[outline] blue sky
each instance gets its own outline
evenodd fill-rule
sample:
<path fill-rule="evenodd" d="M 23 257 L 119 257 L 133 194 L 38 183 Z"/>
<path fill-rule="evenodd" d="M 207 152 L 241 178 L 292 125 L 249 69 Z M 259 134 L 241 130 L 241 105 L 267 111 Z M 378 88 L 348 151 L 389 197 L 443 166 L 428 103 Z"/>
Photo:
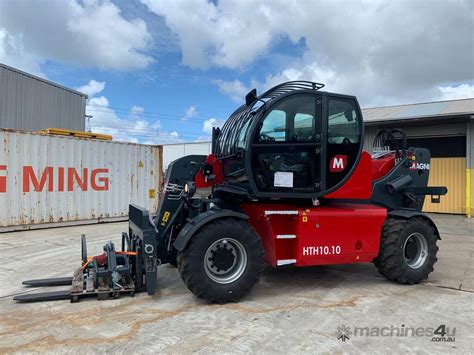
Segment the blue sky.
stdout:
<path fill-rule="evenodd" d="M 208 140 L 210 126 L 221 124 L 242 101 L 246 92 L 255 87 L 261 91 L 286 80 L 311 80 L 325 83 L 328 90 L 357 95 L 363 107 L 470 97 L 474 97 L 473 20 L 473 4 L 469 1 L 401 1 L 393 2 L 371 1 L 257 1 L 117 0 L 23 1 L 5 0 L 0 3 L 0 62 L 25 70 L 89 94 L 88 114 L 94 115 L 90 122 L 92 130 L 113 135 L 115 139 L 154 144 L 185 141 Z"/>

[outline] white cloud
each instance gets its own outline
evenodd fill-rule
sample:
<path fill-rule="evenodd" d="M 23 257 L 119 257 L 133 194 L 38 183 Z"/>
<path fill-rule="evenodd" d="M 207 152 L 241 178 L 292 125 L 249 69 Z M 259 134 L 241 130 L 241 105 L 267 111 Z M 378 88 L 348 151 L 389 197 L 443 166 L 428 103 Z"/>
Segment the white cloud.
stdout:
<path fill-rule="evenodd" d="M 203 132 L 204 132 L 210 135 L 212 134 L 212 128 L 215 127 L 222 127 L 222 126 L 225 122 L 225 120 L 219 120 L 214 118 L 210 118 L 210 119 L 204 121 L 203 126 Z"/>
<path fill-rule="evenodd" d="M 108 0 L 89 0 L 51 1 L 46 4 L 40 1 L 0 1 L 0 49 L 0 60 L 25 70 L 38 73 L 40 64 L 47 60 L 52 60 L 105 69 L 127 70 L 145 67 L 154 60 L 144 52 L 151 46 L 151 36 L 144 21 L 138 18 L 126 19 L 117 6 Z M 25 53 L 29 53 L 28 57 L 15 64 L 15 60 Z"/>
<path fill-rule="evenodd" d="M 114 140 L 136 143 L 153 144 L 160 144 L 181 142 L 182 139 L 178 132 L 174 131 L 170 132 L 162 130 L 161 122 L 158 120 L 151 122 L 143 117 L 144 108 L 140 106 L 132 106 L 128 115 L 126 118 L 119 117 L 115 111 L 109 107 L 109 100 L 103 95 L 97 96 L 104 90 L 106 83 L 92 80 L 86 85 L 82 86 L 77 90 L 90 94 L 86 108 L 87 114 L 93 116 L 90 120 L 90 127 L 93 132 L 107 134 L 112 136 Z"/>
<path fill-rule="evenodd" d="M 450 100 L 470 98 L 474 98 L 474 85 L 466 84 L 462 84 L 457 86 L 441 86 L 438 88 L 440 92 L 439 100 Z"/>
<path fill-rule="evenodd" d="M 430 100 L 444 83 L 466 83 L 473 79 L 472 59 L 473 43 L 465 39 L 472 38 L 473 26 L 472 19 L 473 9 L 470 1 L 456 0 L 447 2 L 437 1 L 376 2 L 368 1 L 355 1 L 345 2 L 343 7 L 339 2 L 293 2 L 285 0 L 274 0 L 270 2 L 264 0 L 244 1 L 221 0 L 217 2 L 202 0 L 142 0 L 150 10 L 164 19 L 168 27 L 176 34 L 183 56 L 183 63 L 191 67 L 205 68 L 213 66 L 245 70 L 258 59 L 263 58 L 269 63 L 268 78 L 260 83 L 263 88 L 290 77 L 327 83 L 327 89 L 357 95 L 363 105 L 403 103 L 417 101 Z M 244 88 L 251 87 L 250 83 L 236 81 L 216 82 L 220 90 L 236 100 L 242 100 Z M 271 55 L 276 51 L 286 51 L 280 45 L 288 41 L 298 46 L 287 54 L 294 55 L 293 61 L 281 69 Z"/>
<path fill-rule="evenodd" d="M 14 36 L 9 34 L 5 29 L 0 27 L 0 62 L 44 78 L 45 76 L 40 67 L 43 61 L 42 59 L 25 51 L 23 43 L 23 37 L 20 33 Z"/>
<path fill-rule="evenodd" d="M 192 67 L 204 68 L 211 64 L 232 68 L 237 68 L 253 61 L 256 56 L 265 52 L 268 45 L 272 40 L 273 35 L 280 32 L 277 26 L 268 24 L 272 22 L 271 13 L 272 4 L 256 4 L 246 1 L 221 1 L 216 5 L 205 0 L 183 0 L 179 1 L 155 0 L 141 0 L 150 10 L 159 15 L 164 17 L 167 24 L 173 32 L 177 34 L 183 54 L 183 63 Z"/>
<path fill-rule="evenodd" d="M 259 94 L 277 85 L 287 81 L 304 80 L 322 83 L 333 90 L 338 91 L 340 85 L 337 81 L 336 73 L 330 69 L 323 69 L 315 63 L 313 63 L 306 65 L 301 64 L 296 67 L 290 67 L 274 75 L 268 75 L 265 80 L 266 81 L 261 82 L 254 80 L 251 82 L 251 86 L 257 88 Z"/>
<path fill-rule="evenodd" d="M 221 93 L 230 97 L 237 102 L 243 102 L 245 96 L 251 89 L 245 85 L 239 80 L 228 81 L 220 80 L 215 80 L 215 84 L 217 85 L 219 90 Z"/>
<path fill-rule="evenodd" d="M 340 87 L 335 72 L 329 69 L 325 70 L 320 68 L 314 63 L 306 65 L 300 64 L 296 67 L 291 67 L 273 75 L 268 75 L 264 81 L 251 80 L 248 86 L 246 85 L 239 80 L 228 81 L 220 80 L 214 80 L 220 92 L 230 97 L 237 102 L 243 102 L 245 96 L 251 89 L 256 88 L 258 94 L 262 94 L 265 91 L 275 86 L 284 82 L 298 80 L 304 80 L 325 83 L 325 85 L 334 91 L 339 91 Z"/>
<path fill-rule="evenodd" d="M 82 86 L 77 88 L 77 91 L 81 92 L 87 95 L 89 96 L 87 97 L 92 97 L 100 93 L 104 90 L 105 86 L 105 82 L 99 82 L 94 80 L 90 80 L 88 84 Z"/>
<path fill-rule="evenodd" d="M 197 116 L 198 112 L 196 107 L 194 106 L 190 106 L 190 107 L 186 109 L 185 114 L 186 115 L 182 117 L 183 122 L 184 121 Z"/>

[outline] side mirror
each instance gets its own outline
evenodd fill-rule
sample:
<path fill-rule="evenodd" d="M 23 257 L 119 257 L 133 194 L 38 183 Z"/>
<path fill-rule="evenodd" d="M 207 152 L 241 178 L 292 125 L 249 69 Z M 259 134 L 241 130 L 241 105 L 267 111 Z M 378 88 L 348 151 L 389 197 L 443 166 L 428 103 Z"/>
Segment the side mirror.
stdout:
<path fill-rule="evenodd" d="M 257 99 L 257 91 L 256 89 L 252 89 L 245 97 L 245 100 L 246 106 L 249 106 L 253 104 Z"/>

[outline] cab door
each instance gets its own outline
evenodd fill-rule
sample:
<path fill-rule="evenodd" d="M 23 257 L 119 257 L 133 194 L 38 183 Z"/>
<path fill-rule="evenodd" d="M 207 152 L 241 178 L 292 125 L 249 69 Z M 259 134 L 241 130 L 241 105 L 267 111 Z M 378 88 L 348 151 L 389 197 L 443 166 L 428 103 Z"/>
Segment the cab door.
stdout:
<path fill-rule="evenodd" d="M 363 128 L 362 115 L 357 101 L 355 97 L 331 94 L 326 96 L 327 104 L 324 105 L 327 112 L 325 115 L 327 122 L 327 141 L 325 150 L 326 162 L 325 186 L 328 191 L 336 189 L 343 184 L 348 179 L 355 169 L 361 155 L 363 143 Z"/>
<path fill-rule="evenodd" d="M 256 125 L 251 144 L 251 165 L 253 185 L 260 196 L 297 197 L 311 197 L 324 189 L 322 172 L 323 163 L 321 154 L 322 150 L 322 134 L 323 128 L 321 95 L 310 93 L 300 93 L 285 97 L 269 108 Z"/>

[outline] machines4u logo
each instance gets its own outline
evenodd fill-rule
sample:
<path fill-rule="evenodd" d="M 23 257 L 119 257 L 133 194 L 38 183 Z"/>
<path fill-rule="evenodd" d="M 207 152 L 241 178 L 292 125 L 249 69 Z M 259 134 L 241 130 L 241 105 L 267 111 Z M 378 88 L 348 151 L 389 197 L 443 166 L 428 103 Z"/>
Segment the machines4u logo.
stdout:
<path fill-rule="evenodd" d="M 381 338 L 388 337 L 400 338 L 419 337 L 424 337 L 428 339 L 432 342 L 455 342 L 456 336 L 456 327 L 449 327 L 444 324 L 442 324 L 437 327 L 410 327 L 403 324 L 400 326 L 393 325 L 369 327 L 351 327 L 344 325 L 337 327 L 336 336 L 341 341 L 346 342 L 352 338 L 363 337 L 377 337 Z"/>

